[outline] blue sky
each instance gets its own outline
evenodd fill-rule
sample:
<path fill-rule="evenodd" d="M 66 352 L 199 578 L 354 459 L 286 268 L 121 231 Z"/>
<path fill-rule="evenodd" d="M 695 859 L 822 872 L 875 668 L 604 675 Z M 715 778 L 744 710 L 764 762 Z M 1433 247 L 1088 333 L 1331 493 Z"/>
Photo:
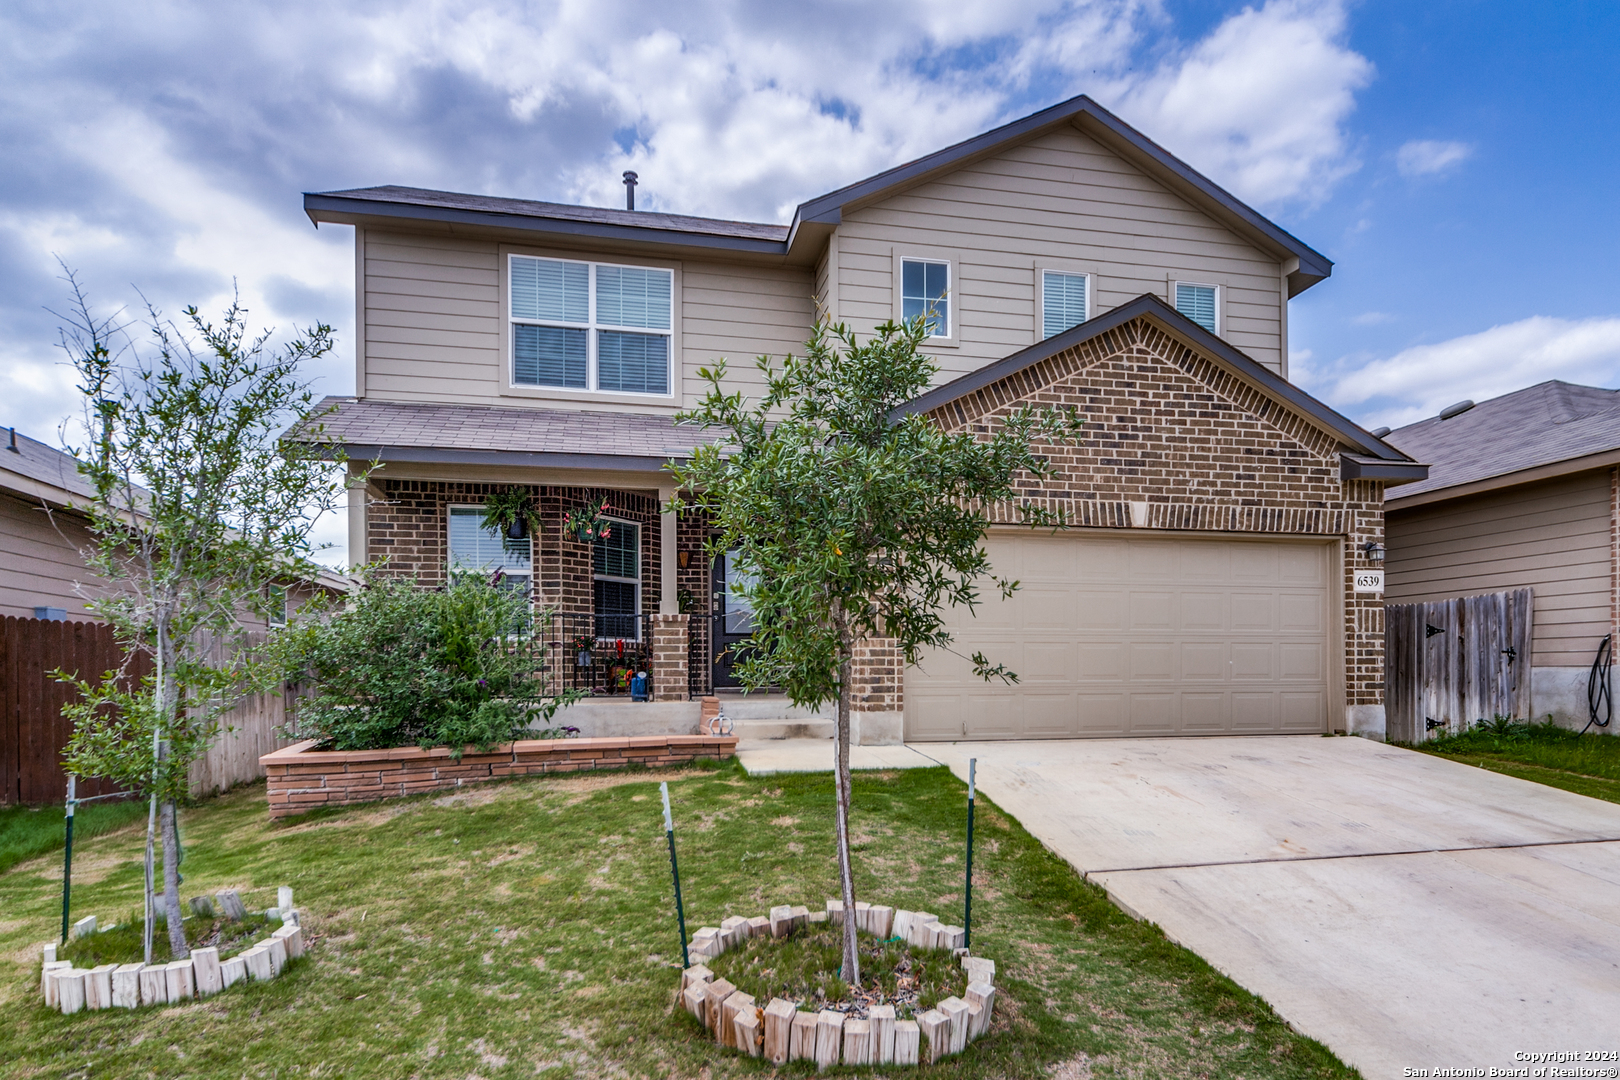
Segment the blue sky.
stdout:
<path fill-rule="evenodd" d="M 641 172 L 640 206 L 679 212 L 784 221 L 795 203 L 1083 91 L 1091 95 L 1338 262 L 1334 275 L 1291 304 L 1294 379 L 1367 426 L 1413 422 L 1460 398 L 1483 399 L 1548 378 L 1620 386 L 1620 308 L 1614 284 L 1620 16 L 1611 5 L 1277 0 L 1253 5 L 1142 0 L 852 3 L 531 3 L 478 0 L 283 0 L 275 5 L 15 0 L 0 10 L 0 422 L 49 440 L 74 406 L 71 379 L 54 352 L 59 255 L 107 308 L 138 304 L 134 287 L 169 313 L 190 302 L 217 311 L 236 282 L 255 319 L 283 328 L 322 319 L 338 327 L 341 349 L 317 373 L 326 392 L 352 390 L 352 255 L 349 229 L 314 230 L 300 212 L 299 192 L 387 182 L 614 206 L 623 168 Z"/>

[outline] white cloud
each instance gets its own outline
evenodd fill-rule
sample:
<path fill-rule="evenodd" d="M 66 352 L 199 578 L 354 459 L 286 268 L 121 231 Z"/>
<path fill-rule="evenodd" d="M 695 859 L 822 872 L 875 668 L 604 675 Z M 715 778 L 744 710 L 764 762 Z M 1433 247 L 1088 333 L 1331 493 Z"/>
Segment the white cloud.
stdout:
<path fill-rule="evenodd" d="M 1402 145 L 1396 153 L 1397 168 L 1402 176 L 1415 177 L 1442 174 L 1471 156 L 1473 147 L 1465 143 L 1455 141 L 1411 140 Z"/>
<path fill-rule="evenodd" d="M 1573 320 L 1537 316 L 1441 342 L 1410 347 L 1392 356 L 1365 362 L 1341 362 L 1334 374 L 1313 372 L 1320 394 L 1339 408 L 1357 407 L 1356 413 L 1397 428 L 1437 414 L 1440 409 L 1460 399 L 1485 400 L 1551 379 L 1609 387 L 1620 385 L 1620 318 L 1604 317 Z"/>
<path fill-rule="evenodd" d="M 1125 90 L 1118 101 L 1131 120 L 1166 147 L 1248 199 L 1265 206 L 1291 202 L 1319 203 L 1336 181 L 1357 167 L 1343 126 L 1355 106 L 1354 94 L 1373 77 L 1373 65 L 1346 44 L 1346 17 L 1340 4 L 1272 0 L 1259 9 L 1247 8 L 1226 20 L 1193 48 L 1170 57 L 1147 78 Z"/>
<path fill-rule="evenodd" d="M 1397 320 L 1397 316 L 1390 313 L 1375 311 L 1369 311 L 1354 316 L 1350 321 L 1354 324 L 1360 326 L 1367 326 L 1380 325 Z"/>

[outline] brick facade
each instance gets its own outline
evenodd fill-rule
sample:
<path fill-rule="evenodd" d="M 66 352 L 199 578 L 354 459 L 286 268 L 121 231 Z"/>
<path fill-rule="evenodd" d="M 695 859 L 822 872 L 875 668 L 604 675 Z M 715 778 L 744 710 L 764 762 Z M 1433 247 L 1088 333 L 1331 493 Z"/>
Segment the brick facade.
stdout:
<path fill-rule="evenodd" d="M 652 669 L 653 697 L 655 701 L 683 701 L 688 699 L 688 674 L 689 656 L 688 629 L 689 616 L 682 614 L 662 615 L 653 615 Z"/>
<path fill-rule="evenodd" d="M 609 516 L 634 522 L 640 526 L 641 581 L 641 611 L 651 613 L 661 610 L 661 517 L 657 491 L 627 491 L 599 488 L 523 485 L 537 501 L 542 528 L 530 541 L 534 564 L 533 599 L 539 605 L 564 612 L 591 613 L 594 608 L 591 545 L 563 532 L 561 524 L 565 512 L 599 506 L 605 498 L 611 505 Z M 481 505 L 490 494 L 512 484 L 384 479 L 372 482 L 382 495 L 367 502 L 367 561 L 385 559 L 384 573 L 412 577 L 425 586 L 444 582 L 448 563 L 448 507 L 460 505 Z"/>
<path fill-rule="evenodd" d="M 1019 406 L 1076 408 L 1086 424 L 1079 445 L 1050 448 L 1054 474 L 1042 482 L 1029 477 L 1019 496 L 1024 503 L 1064 511 L 1076 527 L 1336 537 L 1342 549 L 1346 706 L 1381 705 L 1383 688 L 1383 607 L 1381 597 L 1354 594 L 1352 575 L 1364 563 L 1363 544 L 1383 541 L 1382 485 L 1373 481 L 1341 482 L 1338 440 L 1303 417 L 1143 319 L 1136 319 L 936 409 L 930 416 L 950 429 L 987 433 Z M 857 711 L 902 711 L 903 685 L 893 653 L 883 642 L 867 642 L 859 663 L 866 685 L 855 697 Z M 990 514 L 993 521 L 1014 523 L 1017 509 L 1003 505 Z"/>

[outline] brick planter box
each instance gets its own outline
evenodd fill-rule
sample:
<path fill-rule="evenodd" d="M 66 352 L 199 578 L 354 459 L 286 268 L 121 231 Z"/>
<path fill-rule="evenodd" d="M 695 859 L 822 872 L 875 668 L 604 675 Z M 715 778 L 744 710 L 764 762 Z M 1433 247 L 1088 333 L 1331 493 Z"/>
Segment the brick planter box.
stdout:
<path fill-rule="evenodd" d="M 298 743 L 259 758 L 266 771 L 270 815 L 274 820 L 321 806 L 360 804 L 420 792 L 447 789 L 503 777 L 621 767 L 632 764 L 659 766 L 683 764 L 699 758 L 724 759 L 733 756 L 738 739 L 731 736 L 666 735 L 618 738 L 585 738 L 518 741 L 483 755 L 468 750 L 457 762 L 446 748 L 421 749 L 413 747 L 362 751 L 314 751 L 315 740 Z"/>

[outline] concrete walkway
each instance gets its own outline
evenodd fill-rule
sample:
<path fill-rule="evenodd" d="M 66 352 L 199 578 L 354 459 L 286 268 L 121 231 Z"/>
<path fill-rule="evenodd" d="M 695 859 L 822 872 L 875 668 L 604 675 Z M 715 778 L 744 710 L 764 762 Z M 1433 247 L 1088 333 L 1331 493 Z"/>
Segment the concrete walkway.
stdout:
<path fill-rule="evenodd" d="M 1556 1050 L 1620 1051 L 1620 806 L 1356 738 L 1237 738 L 925 744 L 915 749 L 966 779 L 968 759 L 977 757 L 980 789 L 1132 914 L 1147 919 L 1273 1006 L 1293 1027 L 1321 1041 L 1370 1080 L 1419 1074 L 1411 1069 L 1521 1067 L 1517 1053 Z"/>
<path fill-rule="evenodd" d="M 737 745 L 736 757 L 751 776 L 764 776 L 787 773 L 832 771 L 834 763 L 834 745 L 832 739 L 741 739 Z M 851 770 L 898 769 L 940 766 L 942 762 L 929 757 L 918 749 L 902 746 L 851 746 Z"/>

